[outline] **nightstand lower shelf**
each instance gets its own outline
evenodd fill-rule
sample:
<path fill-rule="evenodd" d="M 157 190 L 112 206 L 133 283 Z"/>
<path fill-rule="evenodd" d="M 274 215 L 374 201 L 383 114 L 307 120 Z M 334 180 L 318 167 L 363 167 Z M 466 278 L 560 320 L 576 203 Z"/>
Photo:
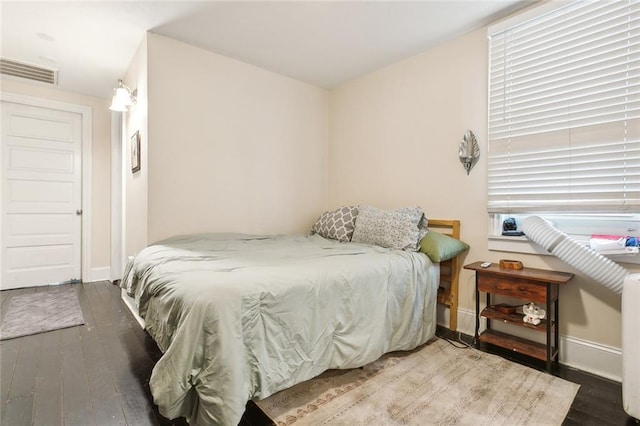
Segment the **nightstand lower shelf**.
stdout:
<path fill-rule="evenodd" d="M 543 361 L 552 360 L 556 358 L 558 352 L 556 347 L 551 347 L 551 353 L 549 358 L 547 358 L 547 349 L 546 345 L 538 343 L 505 333 L 500 332 L 492 329 L 487 329 L 479 337 L 480 341 L 504 348 L 511 351 L 527 355 Z"/>
<path fill-rule="evenodd" d="M 489 319 L 511 324 L 530 329 L 543 332 L 547 332 L 548 323 L 548 319 L 542 319 L 538 325 L 534 325 L 523 321 L 524 314 L 518 313 L 504 313 L 498 311 L 492 307 L 486 307 L 481 311 L 481 316 Z M 551 328 L 555 327 L 555 323 L 551 320 Z"/>

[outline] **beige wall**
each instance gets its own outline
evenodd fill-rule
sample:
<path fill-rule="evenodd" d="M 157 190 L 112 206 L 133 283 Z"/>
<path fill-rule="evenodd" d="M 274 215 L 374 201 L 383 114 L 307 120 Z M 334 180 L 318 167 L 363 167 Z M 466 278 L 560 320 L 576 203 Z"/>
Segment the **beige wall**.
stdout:
<path fill-rule="evenodd" d="M 123 163 L 122 167 L 123 177 L 123 237 L 124 257 L 134 255 L 148 245 L 148 178 L 149 174 L 148 149 L 149 134 L 148 129 L 147 62 L 147 37 L 145 36 L 133 59 L 131 64 L 124 77 L 124 84 L 133 90 L 137 90 L 137 103 L 129 108 L 128 112 L 123 113 Z M 140 134 L 141 142 L 141 170 L 133 174 L 131 168 L 131 150 L 130 139 L 137 130 Z"/>
<path fill-rule="evenodd" d="M 430 218 L 459 218 L 462 224 L 462 238 L 472 246 L 464 261 L 486 260 L 496 262 L 505 258 L 521 259 L 527 266 L 574 272 L 579 276 L 561 289 L 560 309 L 561 317 L 560 333 L 614 347 L 621 347 L 620 298 L 551 256 L 537 256 L 489 251 L 487 244 L 486 182 L 487 100 L 487 48 L 486 29 L 481 29 L 430 50 L 422 54 L 347 83 L 330 92 L 329 173 L 329 207 L 345 204 L 366 203 L 388 208 L 419 204 Z M 476 135 L 481 147 L 481 158 L 468 177 L 458 159 L 458 144 L 467 129 L 471 129 Z M 461 276 L 460 302 L 463 308 L 474 310 L 474 277 L 466 269 Z M 474 324 L 460 324 L 464 329 L 473 329 Z"/>
<path fill-rule="evenodd" d="M 80 94 L 49 87 L 25 83 L 7 78 L 1 78 L 0 83 L 0 90 L 49 100 L 87 106 L 92 109 L 92 156 L 91 169 L 92 173 L 91 192 L 92 203 L 91 208 L 91 269 L 107 268 L 110 266 L 110 159 L 111 111 L 109 111 L 109 100 Z M 92 277 L 83 277 L 85 281 Z"/>
<path fill-rule="evenodd" d="M 328 93 L 324 90 L 151 32 L 148 36 L 149 106 L 149 211 L 149 242 L 177 234 L 211 231 L 232 231 L 252 233 L 281 233 L 306 232 L 326 204 L 327 166 Z"/>

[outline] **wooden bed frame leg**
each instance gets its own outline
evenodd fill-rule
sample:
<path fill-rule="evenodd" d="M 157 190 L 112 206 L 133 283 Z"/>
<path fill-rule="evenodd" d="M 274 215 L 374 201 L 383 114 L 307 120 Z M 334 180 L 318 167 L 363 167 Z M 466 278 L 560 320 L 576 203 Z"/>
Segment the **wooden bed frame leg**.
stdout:
<path fill-rule="evenodd" d="M 459 260 L 457 256 L 456 258 L 452 259 L 451 267 L 452 269 L 452 277 L 450 285 L 450 305 L 449 307 L 450 311 L 449 330 L 456 332 L 457 330 L 458 300 L 459 284 Z"/>
<path fill-rule="evenodd" d="M 449 274 L 443 273 L 441 268 L 441 281 L 449 282 L 450 286 L 448 290 L 440 286 L 438 293 L 438 302 L 449 307 L 449 329 L 454 332 L 457 331 L 458 298 L 459 290 L 459 279 L 461 264 L 459 256 L 457 256 L 445 262 L 445 265 L 449 267 Z M 453 220 L 429 219 L 428 224 L 431 227 L 442 230 L 441 232 L 456 239 L 460 239 L 460 220 Z"/>

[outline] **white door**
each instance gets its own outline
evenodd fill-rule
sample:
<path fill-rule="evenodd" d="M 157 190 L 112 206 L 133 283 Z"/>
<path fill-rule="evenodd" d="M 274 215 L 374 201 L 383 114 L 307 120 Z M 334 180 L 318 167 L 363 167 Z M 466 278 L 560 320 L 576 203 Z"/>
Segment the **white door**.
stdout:
<path fill-rule="evenodd" d="M 0 289 L 5 289 L 52 284 L 81 279 L 82 173 L 81 166 L 82 128 L 82 115 L 75 113 L 2 101 L 2 205 L 1 210 L 2 240 L 2 252 Z"/>

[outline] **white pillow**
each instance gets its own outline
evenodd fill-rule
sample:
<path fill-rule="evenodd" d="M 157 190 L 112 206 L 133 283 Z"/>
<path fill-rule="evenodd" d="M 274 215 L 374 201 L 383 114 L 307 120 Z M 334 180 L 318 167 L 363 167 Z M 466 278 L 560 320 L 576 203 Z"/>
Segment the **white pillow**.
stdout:
<path fill-rule="evenodd" d="M 420 240 L 427 234 L 427 221 L 423 212 L 419 207 L 404 208 L 391 211 L 383 210 L 370 206 L 362 205 L 360 207 L 351 241 L 354 242 L 378 245 L 383 247 L 411 251 L 418 251 L 420 247 Z"/>

